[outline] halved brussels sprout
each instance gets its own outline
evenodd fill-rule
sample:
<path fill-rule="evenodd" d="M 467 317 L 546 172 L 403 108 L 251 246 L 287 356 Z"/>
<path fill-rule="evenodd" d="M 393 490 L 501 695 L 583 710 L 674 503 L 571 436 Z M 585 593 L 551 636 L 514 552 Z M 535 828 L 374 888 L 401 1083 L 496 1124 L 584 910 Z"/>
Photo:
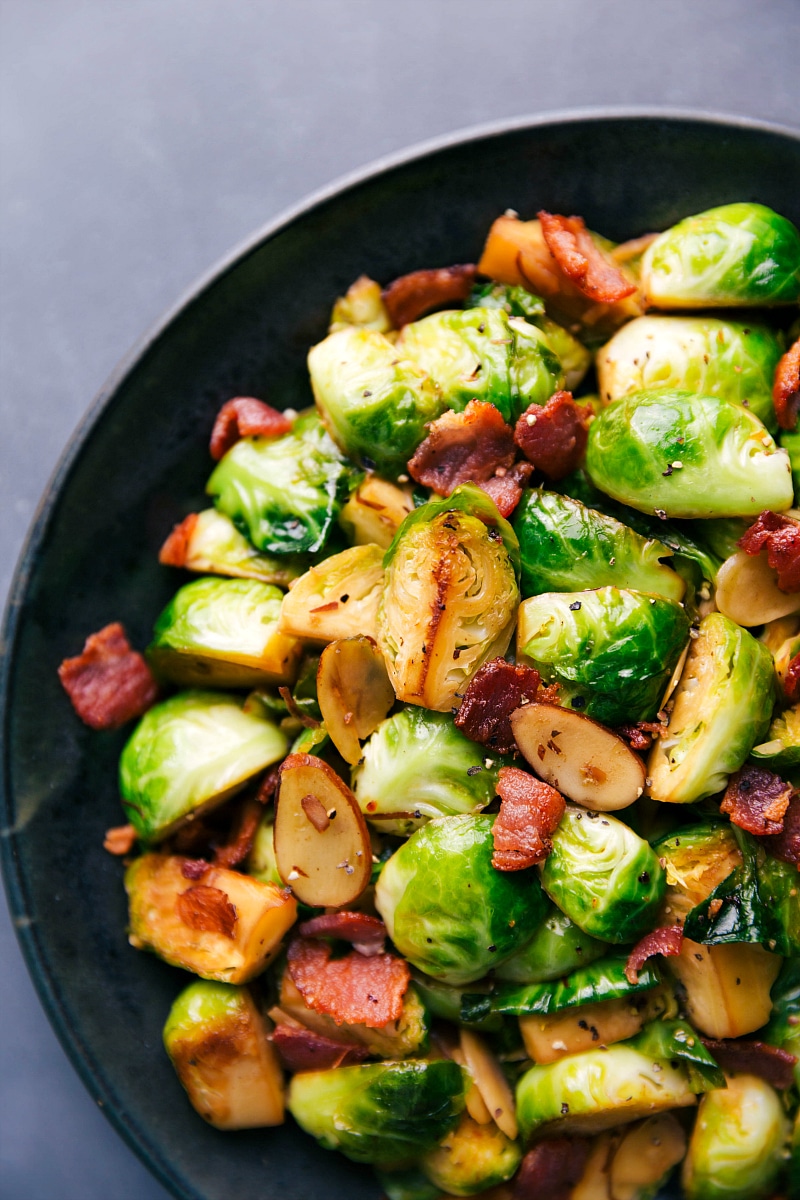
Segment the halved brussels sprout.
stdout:
<path fill-rule="evenodd" d="M 260 1013 L 247 989 L 219 982 L 197 981 L 185 989 L 174 1002 L 163 1031 L 165 1048 L 194 1108 L 209 1123 L 220 1129 L 228 1130 L 278 1125 L 284 1121 L 284 1102 L 282 1074 Z"/>
<path fill-rule="evenodd" d="M 354 770 L 352 784 L 359 805 L 368 820 L 380 821 L 377 827 L 383 832 L 406 835 L 433 817 L 481 811 L 495 796 L 499 770 L 507 760 L 495 757 L 489 760 L 483 747 L 465 737 L 456 727 L 451 715 L 409 705 L 383 722 L 364 745 L 361 760 Z M 396 819 L 382 819 L 393 812 L 399 814 Z"/>
<path fill-rule="evenodd" d="M 769 1084 L 752 1075 L 737 1075 L 728 1079 L 726 1088 L 708 1092 L 702 1097 L 682 1171 L 682 1181 L 687 1200 L 762 1200 L 771 1195 L 783 1167 L 784 1147 L 788 1134 L 788 1123 L 777 1094 Z"/>
<path fill-rule="evenodd" d="M 446 405 L 435 382 L 383 334 L 371 329 L 348 326 L 330 335 L 310 350 L 308 364 L 314 396 L 323 420 L 332 436 L 350 458 L 393 477 L 404 470 L 408 460 L 426 435 L 426 425 L 442 414 Z"/>
<path fill-rule="evenodd" d="M 377 613 L 384 581 L 383 553 L 380 547 L 373 545 L 359 545 L 336 554 L 309 569 L 283 598 L 279 627 L 282 633 L 318 643 L 323 643 L 364 634 L 374 637 L 377 631 Z"/>
<path fill-rule="evenodd" d="M 568 805 L 562 821 L 552 836 L 553 850 L 539 868 L 544 889 L 557 906 L 586 933 L 607 942 L 622 943 L 634 940 L 652 928 L 666 888 L 666 878 L 657 856 L 648 844 L 621 821 L 609 814 L 599 814 Z"/>
<path fill-rule="evenodd" d="M 682 389 L 706 396 L 719 396 L 748 407 L 773 434 L 778 430 L 771 396 L 775 369 L 784 349 L 784 339 L 780 333 L 764 323 L 741 323 L 706 317 L 643 316 L 625 325 L 597 355 L 598 384 L 603 400 L 608 403 L 629 393 L 660 388 Z"/>
<path fill-rule="evenodd" d="M 790 221 L 762 204 L 740 202 L 717 207 L 684 219 L 659 236 L 645 252 L 641 270 L 642 288 L 649 303 L 659 308 L 683 308 L 791 304 L 800 301 L 800 233 Z"/>
<path fill-rule="evenodd" d="M 382 333 L 388 332 L 391 328 L 391 321 L 382 298 L 382 290 L 379 283 L 362 274 L 348 289 L 345 296 L 337 298 L 332 311 L 329 332 L 333 333 L 346 326 L 356 326 L 375 330 Z"/>
<path fill-rule="evenodd" d="M 532 936 L 543 916 L 545 901 L 533 872 L 497 872 L 492 866 L 493 843 L 492 834 L 493 817 L 464 815 L 436 819 L 414 832 L 385 865 L 375 888 L 375 904 L 397 949 L 419 970 L 451 984 L 462 984 L 476 980 L 516 951 Z"/>
<path fill-rule="evenodd" d="M 339 524 L 354 545 L 376 545 L 384 549 L 389 547 L 399 527 L 414 507 L 411 487 L 407 485 L 402 487 L 373 475 L 367 475 L 354 491 L 340 513 Z"/>
<path fill-rule="evenodd" d="M 375 1163 L 384 1166 L 403 1165 L 431 1149 L 456 1125 L 464 1108 L 466 1081 L 461 1068 L 451 1060 L 419 1061 L 387 1062 L 296 1074 L 291 1081 L 288 1097 L 288 1108 L 301 1127 L 319 1140 L 326 1149 L 336 1149 L 355 1161 Z"/>
<path fill-rule="evenodd" d="M 458 1126 L 447 1135 L 438 1146 L 420 1159 L 420 1168 L 430 1181 L 449 1196 L 472 1196 L 511 1178 L 520 1164 L 522 1153 L 519 1143 L 506 1137 L 493 1122 L 481 1125 L 464 1112 Z"/>
<path fill-rule="evenodd" d="M 665 388 L 631 393 L 610 404 L 590 425 L 586 457 L 586 473 L 598 488 L 622 503 L 656 516 L 695 518 L 757 515 L 765 509 L 780 512 L 790 507 L 793 497 L 790 463 L 785 452 L 779 450 L 759 419 L 741 405 L 722 398 Z"/>
<path fill-rule="evenodd" d="M 520 544 L 522 594 L 528 596 L 548 592 L 613 585 L 656 594 L 675 601 L 683 599 L 686 582 L 667 564 L 673 553 L 663 542 L 641 536 L 626 525 L 570 497 L 539 489 L 531 489 L 525 492 L 514 516 L 513 525 Z"/>
<path fill-rule="evenodd" d="M 752 749 L 751 756 L 773 769 L 780 771 L 800 765 L 800 706 L 796 705 L 775 716 L 765 737 L 765 741 Z"/>
<path fill-rule="evenodd" d="M 517 651 L 540 672 L 543 681 L 560 683 L 559 703 L 579 709 L 604 724 L 616 725 L 626 721 L 651 720 L 659 710 L 661 698 L 689 635 L 689 619 L 683 607 L 674 601 L 614 587 L 604 587 L 589 591 L 551 592 L 524 600 L 518 612 Z"/>
<path fill-rule="evenodd" d="M 385 557 L 386 581 L 378 618 L 379 642 L 398 699 L 438 711 L 450 711 L 472 675 L 488 660 L 504 653 L 512 637 L 519 595 L 516 578 L 519 560 L 517 537 L 486 494 L 472 484 L 462 484 L 449 498 L 432 500 L 416 509 L 403 523 Z"/>
<path fill-rule="evenodd" d="M 500 308 L 475 308 L 436 313 L 405 326 L 397 341 L 396 354 L 412 360 L 436 382 L 447 405 L 457 411 L 463 410 L 471 399 L 487 401 L 495 405 L 507 422 L 513 424 L 531 403 L 543 404 L 565 384 L 560 361 L 541 332 L 523 319 L 510 317 Z"/>
<path fill-rule="evenodd" d="M 496 969 L 495 978 L 516 983 L 536 983 L 560 979 L 581 967 L 587 965 L 607 953 L 607 944 L 590 937 L 552 904 L 549 912 L 531 940 L 520 950 Z"/>
<path fill-rule="evenodd" d="M 294 554 L 319 550 L 326 542 L 339 513 L 346 489 L 348 470 L 337 448 L 326 433 L 315 413 L 308 413 L 298 418 L 291 432 L 279 438 L 249 437 L 241 439 L 227 452 L 210 477 L 206 489 L 218 510 L 228 516 L 258 550 L 273 554 Z"/>
<path fill-rule="evenodd" d="M 287 752 L 287 737 L 258 711 L 247 712 L 241 699 L 216 692 L 193 690 L 178 694 L 154 706 L 143 717 L 125 746 L 120 760 L 119 777 L 122 805 L 139 838 L 149 843 L 167 837 L 179 824 L 201 811 L 220 804 L 264 768 L 280 760 Z"/>
<path fill-rule="evenodd" d="M 728 776 L 740 768 L 754 745 L 761 742 L 768 726 L 772 707 L 773 672 L 770 651 L 747 632 L 721 613 L 712 613 L 701 621 L 697 637 L 693 640 L 677 692 L 666 735 L 655 741 L 649 760 L 650 794 L 655 800 L 673 803 L 690 803 L 723 790 Z"/>
<path fill-rule="evenodd" d="M 275 556 L 262 553 L 237 528 L 231 518 L 213 508 L 188 516 L 180 528 L 186 539 L 182 560 L 179 565 L 193 572 L 231 577 L 251 578 L 285 587 L 307 569 L 308 561 L 304 556 L 286 555 Z"/>

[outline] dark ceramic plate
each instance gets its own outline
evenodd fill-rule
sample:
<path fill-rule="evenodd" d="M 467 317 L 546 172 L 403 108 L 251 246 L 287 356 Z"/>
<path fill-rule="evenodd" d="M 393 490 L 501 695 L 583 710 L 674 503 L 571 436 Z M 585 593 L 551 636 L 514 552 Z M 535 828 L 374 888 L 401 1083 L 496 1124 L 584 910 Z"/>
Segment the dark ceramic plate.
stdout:
<path fill-rule="evenodd" d="M 304 355 L 324 333 L 332 301 L 362 271 L 384 282 L 414 268 L 475 260 L 492 219 L 510 206 L 526 216 L 541 208 L 583 215 L 590 226 L 618 241 L 669 225 L 680 217 L 729 200 L 761 200 L 800 224 L 800 137 L 793 132 L 742 121 L 671 114 L 636 114 L 547 116 L 460 135 L 385 163 L 326 192 L 270 227 L 211 274 L 126 360 L 105 387 L 67 451 L 41 507 L 20 563 L 6 619 L 2 726 L 3 860 L 10 905 L 30 971 L 55 1029 L 93 1096 L 136 1152 L 175 1195 L 193 1200 L 366 1200 L 379 1194 L 370 1172 L 322 1150 L 290 1124 L 280 1130 L 223 1135 L 204 1125 L 186 1103 L 161 1045 L 162 1022 L 186 975 L 128 947 L 120 863 L 102 851 L 103 830 L 120 821 L 115 766 L 127 733 L 92 733 L 77 721 L 55 675 L 60 660 L 78 650 L 89 632 L 119 618 L 137 646 L 147 644 L 154 617 L 176 588 L 177 576 L 157 563 L 157 550 L 172 524 L 203 502 L 209 432 L 217 408 L 233 394 L 252 394 L 298 409 L 310 402 Z"/>

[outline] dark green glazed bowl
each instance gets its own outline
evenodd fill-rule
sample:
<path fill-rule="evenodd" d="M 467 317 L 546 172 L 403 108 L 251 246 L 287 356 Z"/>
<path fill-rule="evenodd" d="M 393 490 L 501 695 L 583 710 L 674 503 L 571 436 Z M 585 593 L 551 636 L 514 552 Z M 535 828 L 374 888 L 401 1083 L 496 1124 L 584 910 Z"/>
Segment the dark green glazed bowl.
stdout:
<path fill-rule="evenodd" d="M 55 675 L 61 659 L 78 651 L 86 635 L 113 620 L 123 621 L 135 646 L 147 644 L 154 618 L 176 588 L 176 574 L 157 563 L 157 550 L 172 525 L 203 502 L 209 432 L 218 407 L 233 394 L 259 395 L 277 406 L 303 407 L 311 400 L 305 365 L 307 348 L 324 334 L 332 300 L 362 271 L 384 282 L 410 269 L 476 260 L 491 221 L 509 206 L 528 216 L 540 208 L 583 215 L 590 226 L 619 241 L 665 227 L 684 215 L 735 200 L 761 200 L 800 224 L 800 136 L 792 131 L 740 120 L 669 113 L 632 113 L 549 115 L 457 135 L 389 161 L 329 189 L 267 228 L 215 270 L 138 345 L 105 386 L 69 447 L 45 496 L 19 564 L 6 617 L 2 677 L 2 854 L 10 905 L 33 979 L 57 1033 L 93 1096 L 129 1143 L 174 1195 L 193 1200 L 365 1200 L 380 1195 L 371 1173 L 321 1149 L 293 1126 L 226 1136 L 206 1126 L 189 1107 L 160 1043 L 163 1021 L 186 976 L 127 946 L 121 864 L 102 850 L 103 830 L 122 821 L 116 782 L 117 761 L 127 732 L 96 734 L 79 724 Z"/>

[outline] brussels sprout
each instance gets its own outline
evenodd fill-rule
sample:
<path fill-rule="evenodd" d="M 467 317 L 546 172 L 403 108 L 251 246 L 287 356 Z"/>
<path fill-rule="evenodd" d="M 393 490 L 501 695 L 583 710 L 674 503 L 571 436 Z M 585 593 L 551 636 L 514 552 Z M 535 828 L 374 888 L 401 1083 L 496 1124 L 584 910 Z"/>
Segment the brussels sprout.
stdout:
<path fill-rule="evenodd" d="M 699 540 L 722 562 L 734 555 L 739 549 L 738 542 L 752 522 L 745 518 L 720 518 L 714 519 L 693 521 L 692 528 Z"/>
<path fill-rule="evenodd" d="M 273 884 L 281 889 L 285 886 L 277 867 L 274 845 L 274 829 L 275 813 L 273 807 L 266 809 L 259 822 L 247 862 L 247 873 L 261 882 Z"/>
<path fill-rule="evenodd" d="M 333 437 L 349 457 L 390 476 L 403 472 L 409 458 L 426 435 L 426 425 L 442 414 L 446 405 L 435 382 L 383 334 L 369 329 L 345 327 L 312 348 L 307 359 L 314 396 L 324 422 Z"/>
<path fill-rule="evenodd" d="M 553 835 L 553 850 L 539 868 L 544 889 L 559 908 L 585 932 L 606 942 L 622 943 L 634 940 L 652 928 L 666 888 L 666 878 L 657 856 L 649 845 L 620 820 L 608 814 L 597 814 L 568 804 L 564 817 Z"/>
<path fill-rule="evenodd" d="M 513 424 L 531 403 L 542 405 L 564 385 L 564 375 L 558 358 L 541 332 L 525 320 L 508 316 L 499 308 L 475 308 L 437 313 L 405 326 L 398 339 L 396 353 L 411 360 L 436 381 L 447 405 L 457 411 L 463 410 L 472 398 L 495 404 L 506 421 Z"/>
<path fill-rule="evenodd" d="M 491 1033 L 498 1033 L 504 1028 L 504 1022 L 501 1016 L 490 1011 L 490 995 L 487 987 L 481 994 L 464 988 L 468 985 L 457 987 L 449 985 L 420 973 L 414 977 L 414 983 L 425 1005 L 432 1015 L 457 1025 L 462 1025 Z M 474 1019 L 469 1015 L 474 1007 L 476 1014 Z"/>
<path fill-rule="evenodd" d="M 637 319 L 622 328 L 597 356 L 598 383 L 603 400 L 608 403 L 629 393 L 661 388 L 682 389 L 706 396 L 717 396 L 747 406 L 774 435 L 777 425 L 772 399 L 772 386 L 775 369 L 784 349 L 782 334 L 762 323 L 745 324 L 706 317 L 645 316 Z"/>
<path fill-rule="evenodd" d="M 794 494 L 794 506 L 800 505 L 800 430 L 795 431 L 781 431 L 778 441 L 781 448 L 787 452 L 790 461 Z"/>
<path fill-rule="evenodd" d="M 548 1015 L 568 1009 L 604 1001 L 629 998 L 657 987 L 662 979 L 653 964 L 646 964 L 639 970 L 637 983 L 631 983 L 625 973 L 628 954 L 608 955 L 587 966 L 578 968 L 565 978 L 555 982 L 524 984 L 500 983 L 487 999 L 493 1012 L 511 1016 Z M 462 1011 L 475 1011 L 468 1005 L 462 1007 Z"/>
<path fill-rule="evenodd" d="M 375 888 L 375 904 L 397 949 L 416 967 L 434 977 L 456 985 L 477 980 L 529 940 L 543 917 L 545 903 L 535 873 L 528 871 L 509 873 L 496 871 L 492 866 L 494 817 L 465 815 L 435 819 L 416 831 L 387 862 Z"/>
<path fill-rule="evenodd" d="M 252 579 L 226 579 L 207 577 L 189 583 L 179 590 L 156 621 L 153 640 L 148 648 L 147 656 L 157 675 L 182 686 L 249 687 L 263 683 L 286 684 L 292 682 L 302 651 L 301 643 L 277 631 L 283 594 L 278 587 Z"/>
<path fill-rule="evenodd" d="M 800 877 L 796 865 L 787 863 L 774 858 L 759 848 L 757 855 L 758 888 L 762 905 L 771 918 L 771 923 L 778 926 L 771 931 L 778 936 L 767 939 L 767 945 L 782 954 L 800 955 Z"/>
<path fill-rule="evenodd" d="M 506 1137 L 492 1121 L 481 1125 L 464 1112 L 458 1126 L 446 1135 L 438 1147 L 423 1156 L 419 1164 L 423 1173 L 447 1195 L 458 1196 L 472 1196 L 511 1178 L 521 1163 L 522 1153 L 519 1143 Z"/>
<path fill-rule="evenodd" d="M 405 517 L 413 510 L 414 504 L 410 486 L 400 487 L 376 476 L 368 475 L 358 486 L 342 509 L 339 519 L 340 525 L 354 545 L 376 545 L 384 549 L 388 548 Z"/>
<path fill-rule="evenodd" d="M 742 856 L 730 823 L 725 820 L 706 821 L 685 827 L 654 842 L 653 849 L 664 863 L 667 881 L 665 913 L 673 919 L 682 922 L 694 907 L 709 896 L 719 883 L 728 877 L 733 870 L 742 864 Z"/>
<path fill-rule="evenodd" d="M 369 820 L 380 820 L 379 829 L 385 833 L 407 834 L 433 817 L 481 811 L 495 796 L 498 773 L 505 760 L 496 758 L 488 761 L 483 747 L 465 737 L 456 727 L 451 715 L 409 706 L 383 722 L 364 745 L 362 758 L 353 773 L 353 789 L 362 811 Z M 383 820 L 382 816 L 399 811 L 404 814 L 393 820 Z"/>
<path fill-rule="evenodd" d="M 545 594 L 525 600 L 519 608 L 517 640 L 518 652 L 538 670 L 545 681 L 561 684 L 560 703 L 578 708 L 600 722 L 615 726 L 625 721 L 651 720 L 659 709 L 662 696 L 689 635 L 689 618 L 679 603 L 659 597 L 613 587 L 603 587 L 595 590 Z"/>
<path fill-rule="evenodd" d="M 800 706 L 796 705 L 774 716 L 764 742 L 754 747 L 751 754 L 754 759 L 761 761 L 771 769 L 780 771 L 800 765 Z"/>
<path fill-rule="evenodd" d="M 281 1071 L 258 1009 L 246 988 L 216 982 L 198 981 L 186 987 L 173 1004 L 163 1031 L 164 1046 L 193 1106 L 204 1119 L 218 1128 L 227 1130 L 278 1125 L 284 1120 L 284 1101 Z"/>
<path fill-rule="evenodd" d="M 183 692 L 156 705 L 145 714 L 125 746 L 120 760 L 119 777 L 122 805 L 140 840 L 157 841 L 167 836 L 187 818 L 224 801 L 262 769 L 280 760 L 287 752 L 287 737 L 273 724 L 255 712 L 247 713 L 238 697 L 200 690 Z"/>
<path fill-rule="evenodd" d="M 789 1126 L 777 1094 L 771 1086 L 753 1075 L 740 1075 L 728 1079 L 727 1088 L 710 1091 L 701 1100 L 682 1171 L 682 1182 L 687 1200 L 757 1200 L 771 1196 L 783 1165 L 783 1152 Z"/>
<path fill-rule="evenodd" d="M 766 508 L 779 512 L 791 506 L 793 495 L 789 457 L 778 448 L 758 418 L 734 401 L 665 388 L 629 394 L 609 405 L 590 425 L 585 468 L 592 483 L 615 499 L 649 514 L 691 518 L 757 515 Z"/>
<path fill-rule="evenodd" d="M 678 688 L 666 735 L 655 741 L 649 760 L 650 794 L 657 802 L 690 803 L 723 790 L 728 776 L 741 767 L 754 744 L 760 744 L 767 729 L 772 707 L 773 672 L 770 652 L 750 634 L 720 613 L 712 613 L 701 621 L 697 637 L 693 640 Z"/>
<path fill-rule="evenodd" d="M 307 569 L 308 561 L 304 555 L 270 555 L 259 552 L 239 530 L 230 518 L 213 508 L 188 516 L 179 528 L 186 541 L 181 562 L 169 565 L 179 565 L 193 572 L 231 577 L 251 578 L 285 587 Z"/>
<path fill-rule="evenodd" d="M 671 551 L 663 542 L 641 536 L 626 525 L 570 497 L 539 489 L 526 490 L 515 512 L 513 525 L 520 544 L 522 593 L 527 597 L 545 592 L 609 586 L 633 588 L 677 601 L 683 598 L 686 582 L 665 563 L 671 558 Z"/>
<path fill-rule="evenodd" d="M 607 953 L 607 944 L 590 937 L 552 904 L 549 912 L 531 940 L 520 950 L 498 967 L 495 972 L 496 978 L 515 983 L 538 983 L 559 979 Z"/>
<path fill-rule="evenodd" d="M 363 274 L 349 287 L 344 297 L 338 297 L 332 311 L 329 332 L 333 333 L 344 327 L 353 326 L 370 329 L 386 334 L 391 328 L 391 321 L 382 298 L 382 290 L 378 283 Z"/>
<path fill-rule="evenodd" d="M 431 1149 L 457 1124 L 465 1102 L 466 1080 L 461 1068 L 450 1060 L 387 1062 L 296 1074 L 291 1081 L 288 1097 L 288 1108 L 301 1127 L 317 1138 L 326 1149 L 338 1149 L 350 1159 L 391 1167 L 403 1165 Z"/>
<path fill-rule="evenodd" d="M 385 557 L 386 581 L 378 617 L 379 643 L 398 699 L 438 711 L 450 711 L 472 675 L 489 659 L 505 653 L 512 635 L 519 598 L 516 576 L 519 561 L 517 537 L 486 494 L 472 484 L 462 484 L 448 499 L 437 499 L 422 505 L 405 519 Z"/>
<path fill-rule="evenodd" d="M 679 1063 L 687 1075 L 690 1089 L 696 1094 L 723 1087 L 725 1083 L 724 1073 L 698 1036 L 694 1028 L 686 1022 L 672 1019 L 662 1019 L 650 1022 L 629 1044 L 637 1050 L 655 1059 Z"/>
<path fill-rule="evenodd" d="M 800 300 L 800 234 L 792 223 L 764 205 L 752 203 L 732 203 L 686 218 L 659 236 L 645 252 L 641 270 L 643 291 L 650 304 L 663 308 L 723 307 L 796 303 Z"/>
<path fill-rule="evenodd" d="M 794 1068 L 795 1089 L 800 1091 L 800 960 L 796 959 L 786 960 L 772 989 L 772 1011 L 769 1023 L 760 1035 L 764 1041 L 783 1049 L 796 1056 L 798 1060 Z"/>
<path fill-rule="evenodd" d="M 258 550 L 277 555 L 317 551 L 326 543 L 339 513 L 346 489 L 348 470 L 337 448 L 325 432 L 316 414 L 310 413 L 299 417 L 290 433 L 278 438 L 249 437 L 239 440 L 223 457 L 210 477 L 206 489 L 218 510 L 229 517 Z"/>
<path fill-rule="evenodd" d="M 283 598 L 279 629 L 283 633 L 317 643 L 325 643 L 362 634 L 375 637 L 377 613 L 384 581 L 383 554 L 379 546 L 359 545 L 335 554 L 309 569 Z"/>

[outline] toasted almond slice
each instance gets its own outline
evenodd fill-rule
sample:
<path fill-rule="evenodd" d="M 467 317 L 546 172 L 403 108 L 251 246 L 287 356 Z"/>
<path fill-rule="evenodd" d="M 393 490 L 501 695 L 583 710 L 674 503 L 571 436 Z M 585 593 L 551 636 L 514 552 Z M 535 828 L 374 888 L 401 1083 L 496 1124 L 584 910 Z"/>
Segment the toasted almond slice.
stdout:
<path fill-rule="evenodd" d="M 686 1149 L 686 1135 L 681 1125 L 672 1113 L 667 1112 L 656 1115 L 630 1128 L 623 1138 L 613 1157 L 610 1174 L 610 1193 L 613 1200 L 638 1200 L 644 1190 L 659 1182 L 671 1168 L 683 1159 Z"/>
<path fill-rule="evenodd" d="M 385 717 L 394 703 L 395 695 L 385 667 L 383 656 L 374 640 L 370 636 L 360 635 L 330 643 L 322 653 L 317 672 L 317 692 L 321 713 L 328 733 L 343 758 L 352 766 L 362 757 L 360 741 L 370 736 Z"/>
<path fill-rule="evenodd" d="M 518 1129 L 514 1099 L 509 1085 L 497 1059 L 480 1036 L 469 1030 L 461 1029 L 459 1034 L 460 1038 L 460 1045 L 467 1067 L 488 1110 L 499 1129 L 511 1140 L 517 1139 Z"/>
<path fill-rule="evenodd" d="M 752 556 L 741 549 L 724 561 L 717 574 L 716 587 L 716 603 L 719 611 L 741 626 L 748 627 L 759 625 L 800 611 L 800 594 L 783 592 L 778 588 L 776 572 L 769 566 L 765 553 Z"/>
<path fill-rule="evenodd" d="M 514 736 L 523 755 L 539 776 L 571 800 L 595 811 L 615 811 L 629 806 L 642 794 L 645 783 L 645 766 L 623 739 L 604 726 L 580 713 L 553 704 L 535 702 L 515 710 L 510 719 Z"/>
<path fill-rule="evenodd" d="M 311 906 L 338 908 L 355 901 L 368 885 L 371 872 L 371 847 L 366 824 L 352 792 L 327 763 L 309 754 L 292 754 L 281 765 L 274 832 L 276 863 L 281 877 L 299 900 Z M 327 823 L 318 818 L 324 813 Z"/>

